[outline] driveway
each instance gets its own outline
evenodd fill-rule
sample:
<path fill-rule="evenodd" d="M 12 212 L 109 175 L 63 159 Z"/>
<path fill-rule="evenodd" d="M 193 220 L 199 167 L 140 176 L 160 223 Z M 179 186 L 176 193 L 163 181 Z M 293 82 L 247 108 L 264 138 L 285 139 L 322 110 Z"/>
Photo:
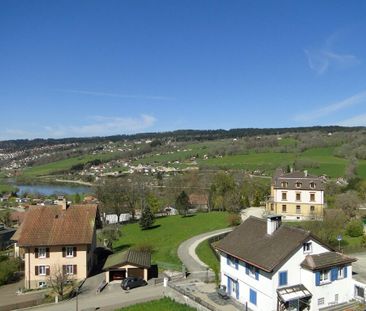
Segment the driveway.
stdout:
<path fill-rule="evenodd" d="M 366 284 L 366 252 L 361 252 L 363 253 L 356 253 L 350 254 L 350 256 L 355 258 L 358 260 L 352 264 L 353 270 L 354 276 L 353 274 L 354 279 L 358 281 Z"/>
<path fill-rule="evenodd" d="M 148 285 L 144 287 L 137 288 L 127 291 L 122 290 L 120 286 L 120 282 L 109 284 L 101 293 L 92 295 L 89 293 L 86 295 L 81 294 L 78 298 L 74 298 L 57 304 L 48 304 L 35 307 L 25 310 L 60 311 L 70 310 L 87 311 L 98 310 L 109 311 L 109 310 L 113 311 L 120 308 L 142 302 L 159 299 L 163 297 L 163 288 L 162 284 L 158 285 Z M 79 308 L 76 308 L 77 304 Z"/>

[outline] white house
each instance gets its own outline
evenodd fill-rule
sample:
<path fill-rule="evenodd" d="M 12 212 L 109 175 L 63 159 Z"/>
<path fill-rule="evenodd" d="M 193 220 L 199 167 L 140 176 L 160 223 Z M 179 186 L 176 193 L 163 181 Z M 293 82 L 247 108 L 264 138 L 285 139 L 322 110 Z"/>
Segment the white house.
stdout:
<path fill-rule="evenodd" d="M 348 302 L 354 298 L 354 283 L 352 277 L 352 263 L 355 259 L 337 252 L 329 246 L 326 245 L 308 231 L 296 228 L 281 225 L 281 216 L 269 216 L 267 220 L 251 217 L 220 241 L 216 247 L 220 254 L 221 284 L 226 286 L 228 294 L 243 304 L 247 304 L 251 310 L 269 311 L 276 310 L 320 310 L 326 307 Z"/>

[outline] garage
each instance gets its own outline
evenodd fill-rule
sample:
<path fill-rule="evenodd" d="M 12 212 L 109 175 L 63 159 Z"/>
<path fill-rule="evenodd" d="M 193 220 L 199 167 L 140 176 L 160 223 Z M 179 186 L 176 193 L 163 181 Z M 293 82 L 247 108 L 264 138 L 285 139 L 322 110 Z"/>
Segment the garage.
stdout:
<path fill-rule="evenodd" d="M 105 271 L 105 277 L 107 283 L 114 281 L 118 281 L 122 280 L 127 277 L 140 277 L 147 281 L 149 277 L 149 270 L 151 267 L 151 253 L 144 251 L 139 251 L 128 249 L 128 250 L 121 252 L 109 255 L 103 267 L 103 271 Z"/>

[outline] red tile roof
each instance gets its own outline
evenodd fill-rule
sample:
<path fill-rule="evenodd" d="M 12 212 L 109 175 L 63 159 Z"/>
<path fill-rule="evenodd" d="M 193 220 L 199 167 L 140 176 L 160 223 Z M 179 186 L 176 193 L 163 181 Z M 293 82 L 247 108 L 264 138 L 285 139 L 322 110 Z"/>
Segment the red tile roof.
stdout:
<path fill-rule="evenodd" d="M 208 203 L 208 195 L 204 194 L 190 194 L 189 197 L 189 201 L 191 205 L 207 205 Z"/>
<path fill-rule="evenodd" d="M 31 206 L 27 212 L 24 221 L 12 238 L 18 241 L 19 246 L 41 246 L 64 245 L 70 245 L 91 244 L 93 239 L 94 230 L 97 213 L 97 204 L 83 204 L 81 205 L 73 205 L 64 210 L 59 205 L 49 206 Z"/>

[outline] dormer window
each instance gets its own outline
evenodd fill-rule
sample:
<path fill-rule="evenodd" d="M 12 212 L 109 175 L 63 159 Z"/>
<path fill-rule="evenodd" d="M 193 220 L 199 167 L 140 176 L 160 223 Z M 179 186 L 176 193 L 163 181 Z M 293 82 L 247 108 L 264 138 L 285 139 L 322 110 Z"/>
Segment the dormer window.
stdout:
<path fill-rule="evenodd" d="M 313 181 L 312 183 L 311 181 L 310 186 L 311 189 L 315 189 L 316 187 L 316 185 Z"/>
<path fill-rule="evenodd" d="M 301 188 L 302 187 L 302 183 L 300 182 L 296 182 L 295 184 L 296 188 Z"/>
<path fill-rule="evenodd" d="M 281 187 L 283 188 L 287 188 L 288 186 L 288 182 L 283 181 L 282 183 L 281 181 Z"/>
<path fill-rule="evenodd" d="M 303 243 L 303 252 L 306 253 L 311 253 L 312 251 L 312 243 L 310 242 L 307 242 Z"/>

